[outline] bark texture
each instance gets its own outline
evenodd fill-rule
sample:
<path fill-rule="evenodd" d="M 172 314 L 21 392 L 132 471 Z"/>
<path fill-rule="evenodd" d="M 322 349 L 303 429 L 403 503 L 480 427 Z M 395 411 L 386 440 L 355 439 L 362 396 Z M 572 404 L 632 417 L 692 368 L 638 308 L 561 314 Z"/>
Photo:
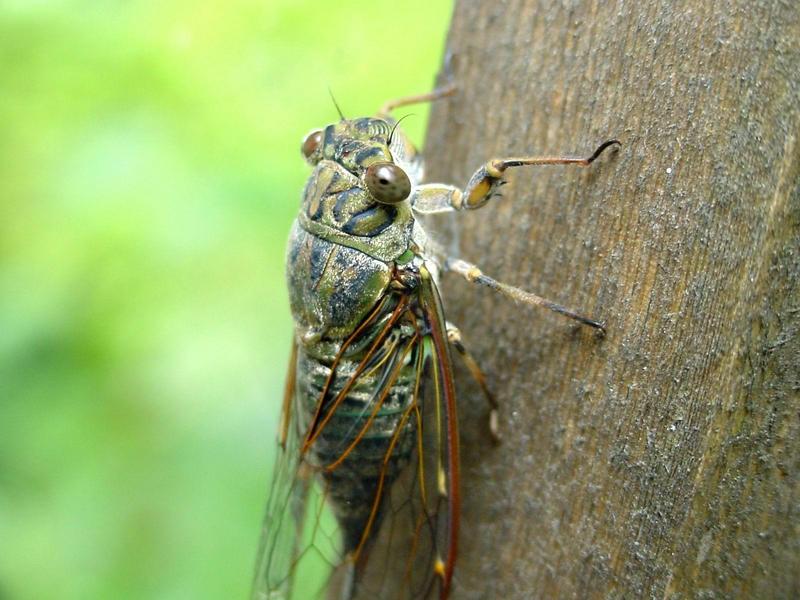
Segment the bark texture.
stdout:
<path fill-rule="evenodd" d="M 562 166 L 516 168 L 509 185 L 483 209 L 433 221 L 440 238 L 490 275 L 607 321 L 606 339 L 547 311 L 514 305 L 498 295 L 448 274 L 442 286 L 448 319 L 459 326 L 501 403 L 501 445 L 493 449 L 485 429 L 486 407 L 465 369 L 459 369 L 464 508 L 454 598 L 787 598 L 800 596 L 800 540 L 798 482 L 800 407 L 800 6 L 796 1 L 736 0 L 725 5 L 697 0 L 627 2 L 519 0 L 501 1 L 463 0 L 456 5 L 440 82 L 456 81 L 459 93 L 433 107 L 426 149 L 428 180 L 460 184 L 489 157 L 530 154 L 588 154 L 604 139 L 619 137 L 624 147 L 601 157 L 590 169 Z"/>

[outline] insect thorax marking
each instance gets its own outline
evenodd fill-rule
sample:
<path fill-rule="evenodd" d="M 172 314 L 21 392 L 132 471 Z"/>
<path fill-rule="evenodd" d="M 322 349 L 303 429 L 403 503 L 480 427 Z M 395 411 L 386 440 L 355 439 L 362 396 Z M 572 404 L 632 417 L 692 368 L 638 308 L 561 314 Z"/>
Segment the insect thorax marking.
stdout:
<path fill-rule="evenodd" d="M 305 187 L 302 206 L 298 218 L 299 223 L 308 232 L 335 243 L 357 249 L 373 257 L 386 261 L 393 260 L 408 248 L 414 220 L 410 207 L 405 203 L 390 206 L 377 203 L 363 187 L 359 179 L 336 162 L 324 160 L 317 164 Z"/>

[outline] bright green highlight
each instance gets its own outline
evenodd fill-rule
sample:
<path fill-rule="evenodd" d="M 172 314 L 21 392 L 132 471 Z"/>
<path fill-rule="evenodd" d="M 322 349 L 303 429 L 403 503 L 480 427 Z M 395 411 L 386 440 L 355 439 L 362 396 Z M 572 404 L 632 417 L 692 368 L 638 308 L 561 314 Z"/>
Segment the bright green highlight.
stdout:
<path fill-rule="evenodd" d="M 438 68 L 451 7 L 448 0 L 393 2 L 202 1 L 86 1 L 6 0 L 0 3 L 0 599 L 213 599 L 246 597 L 255 557 L 291 333 L 283 272 L 284 243 L 309 169 L 298 152 L 305 133 L 337 119 L 326 88 L 330 87 L 348 117 L 370 114 L 389 98 L 429 90 Z M 421 144 L 427 108 L 414 106 L 402 126 Z"/>

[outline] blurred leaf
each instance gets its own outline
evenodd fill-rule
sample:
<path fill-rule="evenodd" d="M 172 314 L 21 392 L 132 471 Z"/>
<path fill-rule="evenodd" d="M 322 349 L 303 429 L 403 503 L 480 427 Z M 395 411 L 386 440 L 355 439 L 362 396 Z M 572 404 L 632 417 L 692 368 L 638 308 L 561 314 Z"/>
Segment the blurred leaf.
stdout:
<path fill-rule="evenodd" d="M 403 3 L 255 1 L 51 1 L 7 0 L 0 5 L 0 465 L 0 598 L 225 598 L 246 596 L 258 537 L 291 327 L 283 280 L 284 242 L 308 171 L 297 151 L 305 133 L 334 119 L 328 85 L 349 116 L 372 113 L 385 99 L 430 89 L 439 61 L 450 7 L 447 1 Z M 421 142 L 425 109 L 406 128 Z"/>

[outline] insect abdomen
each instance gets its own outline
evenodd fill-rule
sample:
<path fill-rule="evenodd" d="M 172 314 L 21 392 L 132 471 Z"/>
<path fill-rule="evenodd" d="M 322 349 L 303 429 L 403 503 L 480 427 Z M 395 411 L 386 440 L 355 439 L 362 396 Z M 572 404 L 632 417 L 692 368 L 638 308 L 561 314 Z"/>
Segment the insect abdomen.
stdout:
<path fill-rule="evenodd" d="M 322 468 L 328 498 L 343 532 L 344 551 L 348 553 L 357 548 L 361 542 L 379 493 L 385 493 L 409 461 L 416 439 L 416 420 L 408 416 L 413 397 L 415 378 L 414 364 L 416 349 L 406 354 L 395 352 L 377 372 L 360 375 L 320 432 L 311 449 L 312 462 Z M 309 356 L 301 349 L 297 365 L 298 407 L 306 428 L 316 413 L 323 388 L 330 374 L 330 366 Z M 341 360 L 323 405 L 323 411 L 329 407 L 361 362 L 358 357 Z M 387 388 L 382 384 L 388 374 L 398 368 L 395 382 Z M 379 510 L 372 524 L 368 538 L 377 531 L 380 514 Z M 329 471 L 324 468 L 338 462 L 337 466 Z M 392 361 L 403 361 L 402 366 Z"/>

